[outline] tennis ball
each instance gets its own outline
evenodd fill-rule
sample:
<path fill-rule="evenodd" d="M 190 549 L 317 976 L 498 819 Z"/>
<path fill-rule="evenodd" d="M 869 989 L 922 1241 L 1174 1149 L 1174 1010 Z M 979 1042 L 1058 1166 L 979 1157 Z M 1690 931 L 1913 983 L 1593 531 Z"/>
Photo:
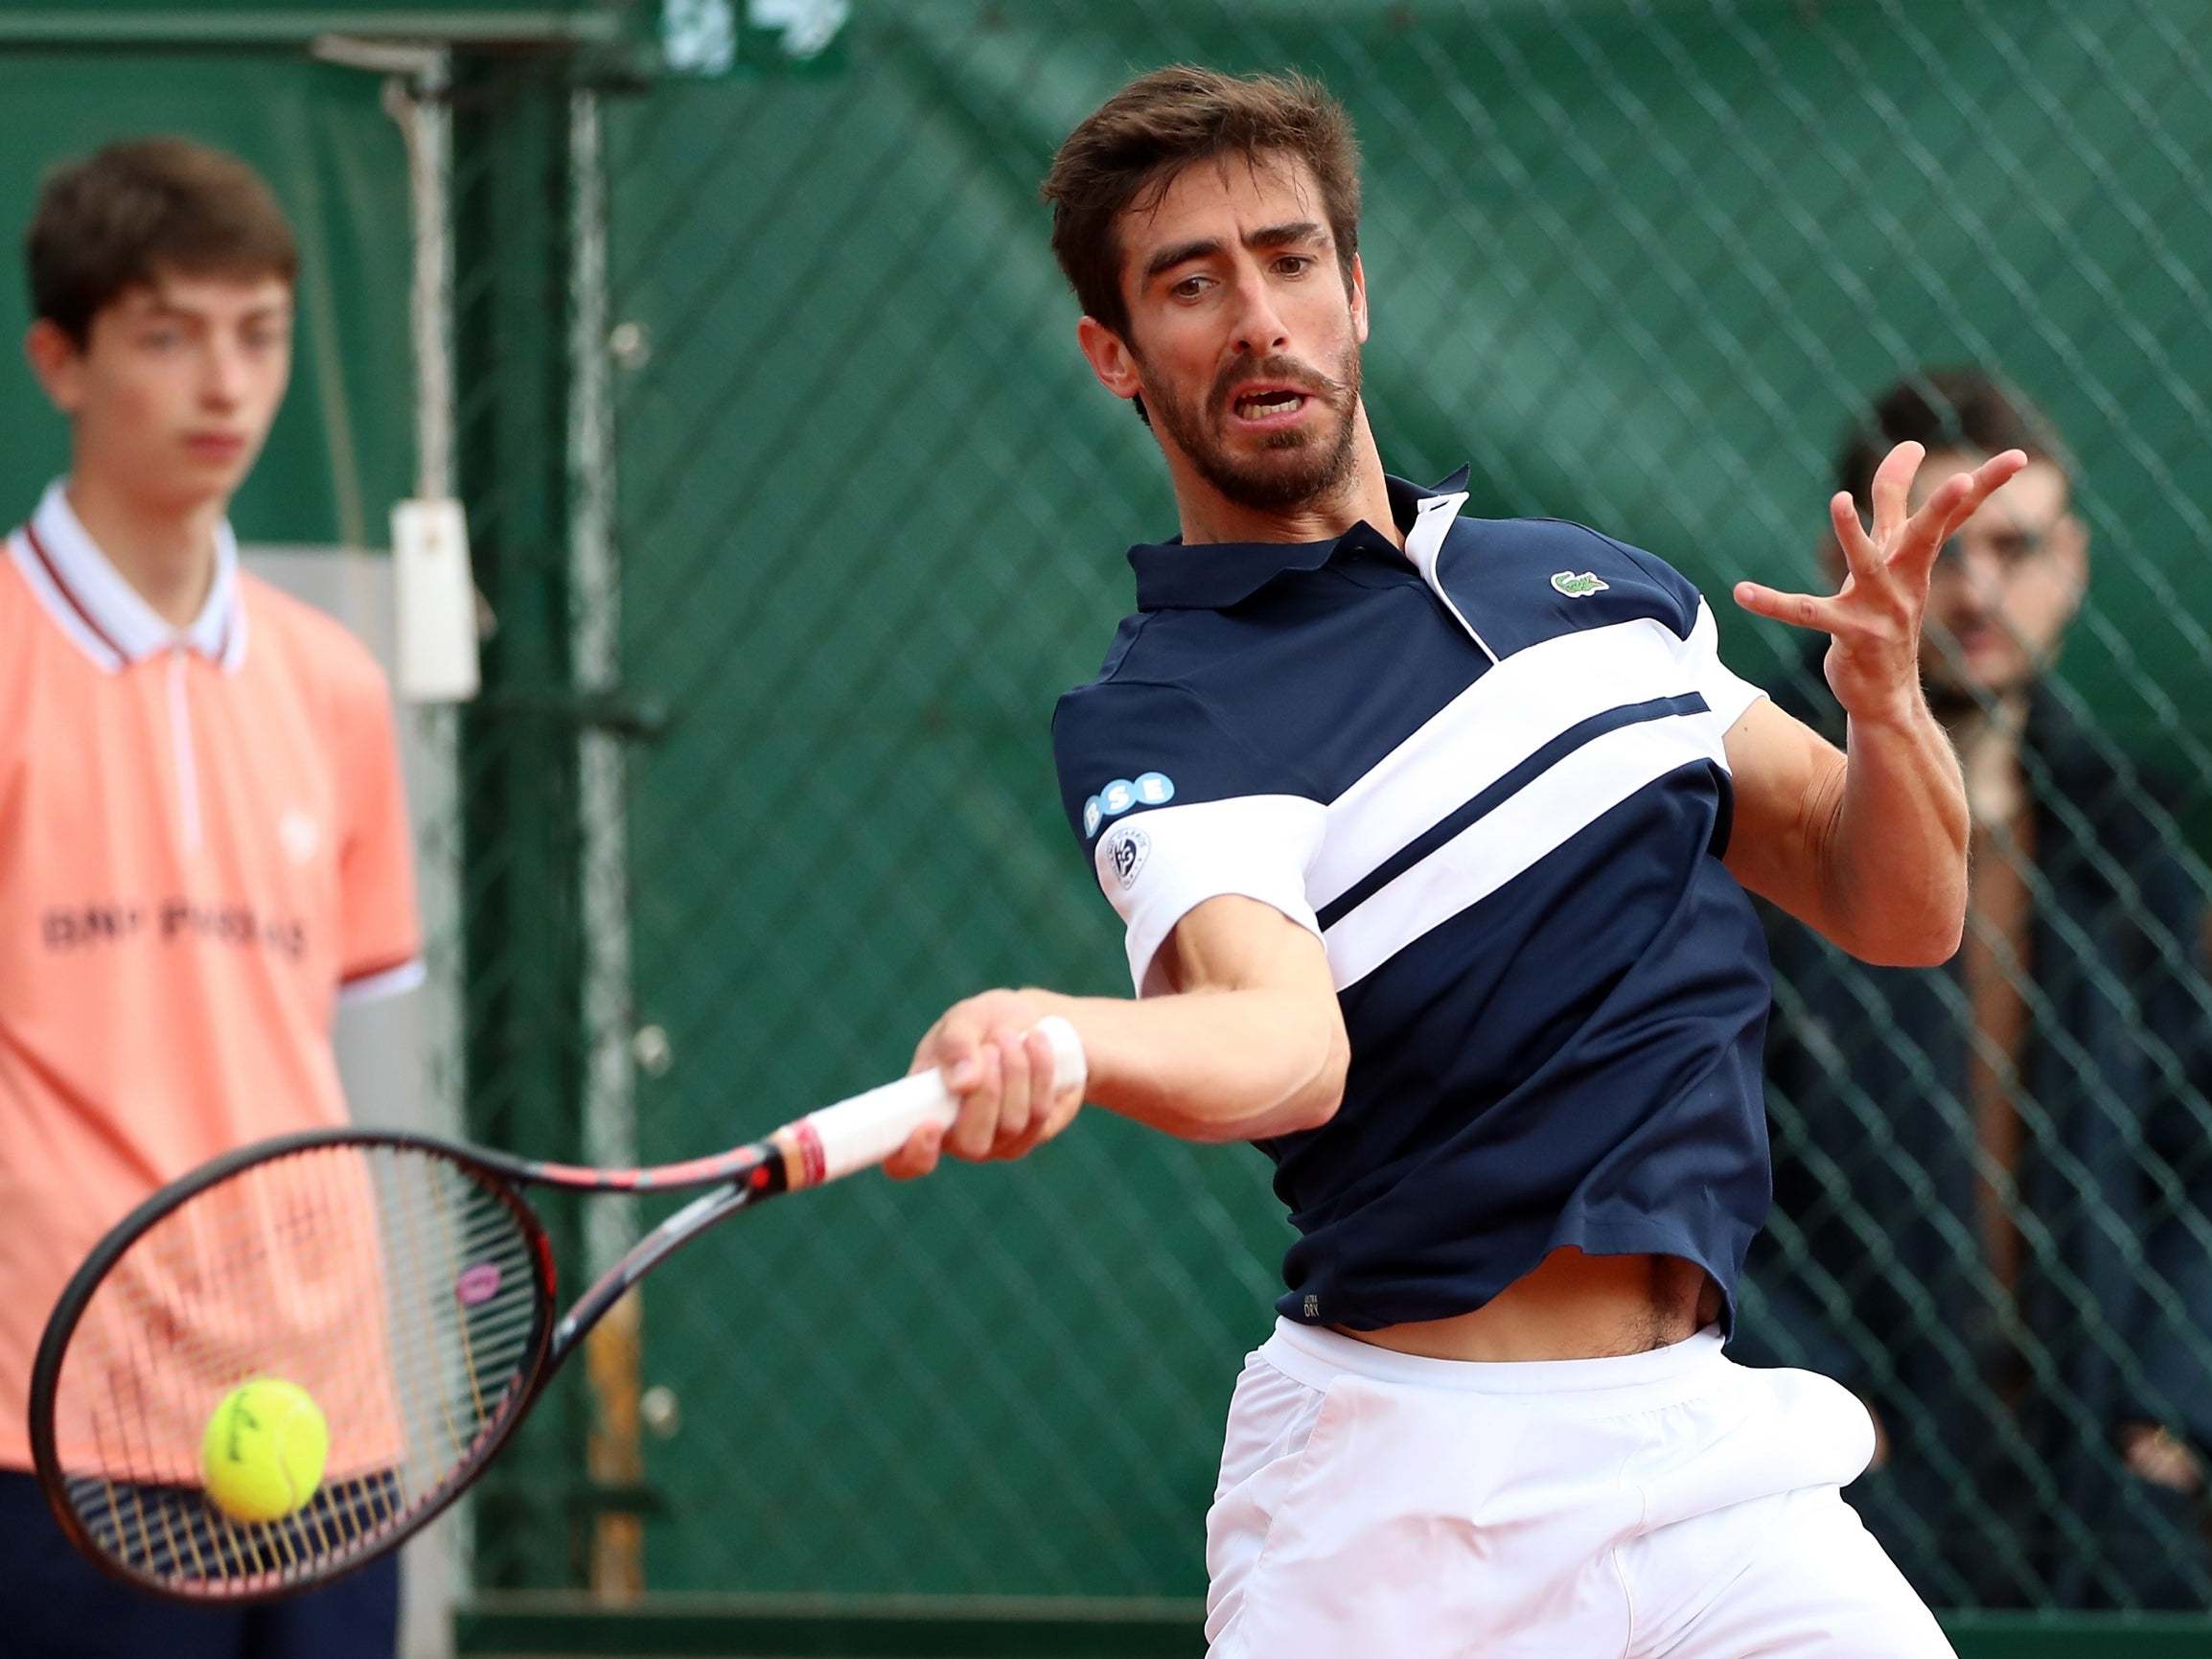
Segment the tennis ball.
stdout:
<path fill-rule="evenodd" d="M 299 1509 L 310 1500 L 322 1479 L 329 1448 L 328 1426 L 321 1411 L 307 1391 L 283 1379 L 260 1378 L 240 1385 L 225 1394 L 208 1422 L 200 1450 L 206 1490 L 215 1504 L 233 1519 L 254 1522 L 275 1521 Z"/>

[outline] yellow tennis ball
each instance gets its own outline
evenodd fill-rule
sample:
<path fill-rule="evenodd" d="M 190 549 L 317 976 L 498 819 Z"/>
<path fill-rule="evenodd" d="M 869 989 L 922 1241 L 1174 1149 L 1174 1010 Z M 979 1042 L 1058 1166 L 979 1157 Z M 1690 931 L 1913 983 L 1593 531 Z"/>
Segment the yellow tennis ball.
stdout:
<path fill-rule="evenodd" d="M 329 1448 L 328 1427 L 322 1412 L 306 1390 L 282 1379 L 262 1377 L 233 1388 L 222 1399 L 208 1422 L 200 1449 L 206 1491 L 217 1506 L 236 1520 L 259 1522 L 275 1521 L 297 1510 L 311 1499 L 322 1479 Z"/>

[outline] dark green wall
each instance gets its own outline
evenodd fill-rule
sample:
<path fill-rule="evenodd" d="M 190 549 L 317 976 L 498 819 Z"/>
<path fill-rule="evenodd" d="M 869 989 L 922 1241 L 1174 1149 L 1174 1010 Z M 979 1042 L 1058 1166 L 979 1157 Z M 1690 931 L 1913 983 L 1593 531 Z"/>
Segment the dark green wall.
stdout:
<path fill-rule="evenodd" d="M 412 384 L 407 329 L 408 218 L 403 151 L 398 127 L 379 109 L 377 77 L 278 57 L 0 50 L 0 226 L 7 226 L 9 272 L 0 285 L 0 417 L 11 441 L 0 447 L 0 513 L 12 522 L 67 463 L 66 428 L 40 396 L 18 349 L 29 316 L 19 247 L 40 179 L 50 167 L 118 138 L 151 132 L 177 132 L 234 150 L 264 172 L 290 216 L 303 253 L 293 382 L 263 457 L 235 504 L 234 524 L 246 541 L 383 546 L 390 504 L 412 484 Z"/>

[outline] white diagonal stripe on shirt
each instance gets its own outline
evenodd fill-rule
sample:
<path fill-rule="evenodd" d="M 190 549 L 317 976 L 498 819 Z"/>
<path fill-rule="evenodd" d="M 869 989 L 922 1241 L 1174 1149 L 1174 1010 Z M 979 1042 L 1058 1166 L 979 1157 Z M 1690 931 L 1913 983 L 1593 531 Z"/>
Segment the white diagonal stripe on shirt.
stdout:
<path fill-rule="evenodd" d="M 1670 772 L 1699 760 L 1722 762 L 1721 732 L 1712 715 L 1676 716 L 1613 728 L 1572 752 L 1477 821 L 1393 880 L 1326 930 L 1323 937 L 1339 992 L 1360 980 L 1411 943 L 1530 869 L 1612 808 Z"/>
<path fill-rule="evenodd" d="M 1642 618 L 1558 636 L 1509 655 L 1452 700 L 1329 804 L 1326 841 L 1308 876 L 1308 897 L 1317 910 L 1324 909 L 1404 847 L 1572 726 L 1616 707 L 1699 690 L 1699 678 L 1687 642 L 1657 619 Z"/>

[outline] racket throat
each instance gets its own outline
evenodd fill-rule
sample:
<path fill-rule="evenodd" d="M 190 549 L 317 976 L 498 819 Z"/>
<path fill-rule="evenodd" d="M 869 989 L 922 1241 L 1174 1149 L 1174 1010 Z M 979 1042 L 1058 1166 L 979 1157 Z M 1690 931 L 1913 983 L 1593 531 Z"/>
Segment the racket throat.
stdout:
<path fill-rule="evenodd" d="M 812 1118 L 801 1118 L 775 1131 L 765 1142 L 771 1154 L 748 1179 L 762 1197 L 819 1186 L 832 1177 L 827 1148 Z"/>

